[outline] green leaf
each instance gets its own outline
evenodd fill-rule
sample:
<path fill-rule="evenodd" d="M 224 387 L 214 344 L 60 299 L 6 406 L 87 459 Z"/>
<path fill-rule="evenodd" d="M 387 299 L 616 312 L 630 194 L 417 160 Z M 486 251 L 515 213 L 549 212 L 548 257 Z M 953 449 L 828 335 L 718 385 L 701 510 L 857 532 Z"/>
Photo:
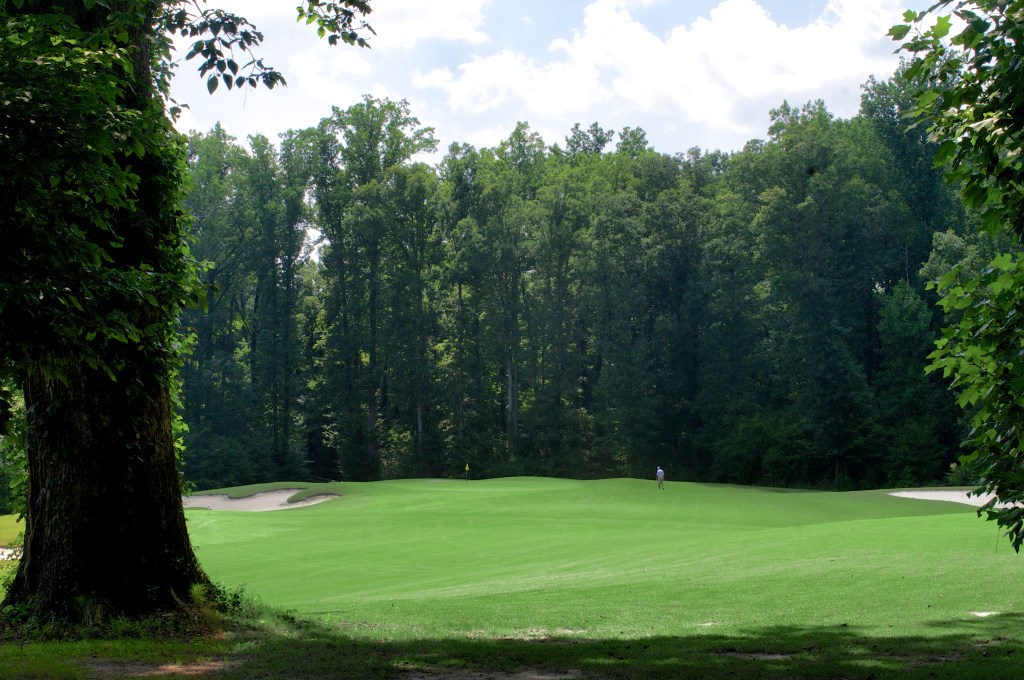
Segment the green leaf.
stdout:
<path fill-rule="evenodd" d="M 956 266 L 940 278 L 937 285 L 939 290 L 945 290 L 951 286 L 955 281 L 959 273 L 959 269 Z"/>
<path fill-rule="evenodd" d="M 937 168 L 948 164 L 956 154 L 958 147 L 957 141 L 947 140 L 940 145 L 933 158 L 932 166 Z"/>
<path fill-rule="evenodd" d="M 1013 256 L 1009 253 L 1002 253 L 991 260 L 990 266 L 994 269 L 1009 272 L 1018 270 L 1017 264 L 1014 260 Z"/>
<path fill-rule="evenodd" d="M 908 25 L 901 24 L 899 25 L 895 25 L 891 27 L 887 35 L 891 37 L 894 40 L 903 40 L 912 28 Z"/>
<path fill-rule="evenodd" d="M 1016 283 L 1015 277 L 1011 274 L 1005 273 L 993 282 L 990 286 L 991 290 L 997 295 L 1005 290 L 1013 287 Z"/>
<path fill-rule="evenodd" d="M 219 83 L 219 79 L 215 76 L 208 78 L 207 83 L 207 88 L 209 93 L 212 94 L 217 90 Z"/>

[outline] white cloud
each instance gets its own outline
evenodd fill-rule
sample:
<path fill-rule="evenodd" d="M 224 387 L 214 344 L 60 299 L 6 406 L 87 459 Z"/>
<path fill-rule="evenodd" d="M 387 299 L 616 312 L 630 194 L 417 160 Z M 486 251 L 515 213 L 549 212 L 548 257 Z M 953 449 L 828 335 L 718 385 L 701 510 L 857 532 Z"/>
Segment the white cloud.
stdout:
<path fill-rule="evenodd" d="M 623 111 L 672 118 L 747 135 L 763 132 L 768 110 L 786 98 L 798 105 L 809 99 L 824 98 L 837 114 L 847 116 L 856 113 L 858 87 L 871 73 L 886 78 L 894 68 L 893 45 L 884 37 L 887 29 L 900 14 L 897 0 L 831 0 L 818 20 L 793 29 L 773 19 L 756 0 L 722 0 L 706 17 L 656 33 L 635 18 L 631 8 L 656 5 L 652 0 L 595 0 L 585 7 L 581 32 L 552 41 L 547 58 L 535 58 L 507 49 L 471 59 L 452 69 L 415 75 L 414 86 L 442 89 L 453 112 L 476 116 L 513 105 L 521 107 L 524 117 L 573 114 L 600 106 L 603 111 Z M 841 103 L 829 100 L 841 96 Z"/>
<path fill-rule="evenodd" d="M 900 19 L 904 3 L 923 8 L 929 0 L 809 0 L 797 12 L 791 0 L 718 0 L 699 16 L 684 0 L 547 0 L 523 0 L 520 10 L 486 0 L 451 0 L 435 4 L 420 0 L 380 0 L 368 19 L 378 31 L 370 50 L 329 46 L 307 26 L 296 25 L 294 5 L 280 0 L 216 0 L 215 6 L 231 5 L 252 19 L 268 38 L 259 55 L 284 72 L 290 87 L 272 92 L 220 93 L 212 99 L 187 65 L 175 85 L 176 94 L 195 105 L 180 127 L 206 129 L 218 118 L 238 137 L 260 130 L 273 139 L 278 131 L 315 123 L 335 105 L 345 108 L 364 95 L 410 100 L 411 110 L 425 124 L 436 127 L 442 151 L 452 140 L 493 147 L 511 132 L 517 121 L 526 121 L 550 143 L 560 142 L 573 124 L 596 121 L 605 128 L 643 127 L 655 148 L 670 153 L 691 147 L 739 149 L 748 139 L 766 134 L 769 111 L 786 99 L 796 106 L 821 97 L 836 116 L 852 117 L 859 106 L 860 86 L 871 75 L 886 79 L 899 61 L 885 31 Z M 807 21 L 807 7 L 818 7 L 820 15 Z M 523 23 L 506 24 L 521 14 Z"/>
<path fill-rule="evenodd" d="M 459 66 L 458 77 L 446 68 L 436 69 L 424 74 L 416 70 L 411 83 L 417 88 L 438 88 L 446 93 L 449 107 L 455 113 L 481 115 L 507 105 L 513 100 L 524 103 L 529 111 L 543 115 L 556 115 L 586 110 L 594 105 L 604 91 L 598 81 L 599 71 L 593 65 L 583 62 L 557 61 L 539 65 L 525 55 L 507 49 L 487 57 L 476 57 Z"/>
<path fill-rule="evenodd" d="M 520 87 L 523 80 L 534 67 L 532 61 L 527 57 L 509 50 L 502 50 L 488 57 L 476 57 L 458 67 L 460 72 L 457 78 L 448 68 L 435 70 L 423 77 L 417 70 L 413 77 L 413 85 L 419 87 L 431 85 L 442 88 L 447 94 L 449 105 L 453 113 L 465 113 L 479 115 L 503 106 Z"/>
<path fill-rule="evenodd" d="M 490 38 L 482 29 L 485 19 L 484 10 L 491 0 L 446 0 L 442 3 L 419 0 L 386 0 L 373 3 L 373 11 L 368 20 L 378 34 L 370 38 L 373 49 L 392 51 L 405 51 L 413 49 L 419 42 L 435 40 L 467 42 L 471 44 L 485 44 Z"/>
<path fill-rule="evenodd" d="M 356 101 L 362 96 L 363 92 L 356 84 L 372 76 L 373 67 L 363 54 L 354 50 L 344 54 L 344 59 L 328 59 L 322 52 L 313 51 L 298 52 L 289 57 L 286 72 L 293 75 L 289 80 L 290 93 L 303 97 L 314 103 L 319 110 L 329 111 L 330 106 L 341 102 Z"/>

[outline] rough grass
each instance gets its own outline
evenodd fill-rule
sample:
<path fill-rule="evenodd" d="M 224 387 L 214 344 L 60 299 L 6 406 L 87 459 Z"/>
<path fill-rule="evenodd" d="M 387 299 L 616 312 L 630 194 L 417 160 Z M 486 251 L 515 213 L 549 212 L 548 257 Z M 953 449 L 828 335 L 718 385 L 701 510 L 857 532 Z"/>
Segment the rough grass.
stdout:
<path fill-rule="evenodd" d="M 223 647 L 181 645 L 176 654 L 187 667 L 135 666 L 132 654 L 50 650 L 95 677 L 126 677 L 145 667 L 160 677 L 293 678 L 329 677 L 480 680 L 550 678 L 1019 678 L 1024 666 L 1019 559 L 967 505 L 892 498 L 883 492 L 815 493 L 671 483 L 663 493 L 651 482 L 628 480 L 581 481 L 523 478 L 472 482 L 421 480 L 339 485 L 343 497 L 319 505 L 273 513 L 189 512 L 190 528 L 199 558 L 216 581 L 259 597 L 259 605 L 235 616 Z M 76 677 L 37 669 L 34 676 L 10 674 L 18 653 L 6 645 L 0 649 L 0 677 Z M 268 488 L 263 486 L 231 491 L 242 497 Z M 96 669 L 94 656 L 114 665 Z"/>

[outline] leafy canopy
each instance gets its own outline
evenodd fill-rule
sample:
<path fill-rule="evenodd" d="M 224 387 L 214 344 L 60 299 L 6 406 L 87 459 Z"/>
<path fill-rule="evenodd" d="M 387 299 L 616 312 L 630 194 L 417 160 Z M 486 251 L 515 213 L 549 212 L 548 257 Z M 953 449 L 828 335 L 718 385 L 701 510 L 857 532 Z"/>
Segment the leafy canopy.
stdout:
<path fill-rule="evenodd" d="M 919 13 L 907 11 L 903 22 L 889 32 L 913 58 L 906 75 L 920 85 L 912 115 L 928 126 L 932 139 L 939 144 L 933 163 L 946 167 L 949 180 L 960 187 L 965 203 L 980 214 L 985 230 L 1010 234 L 1016 244 L 1024 237 L 1024 157 L 1024 82 L 1020 77 L 1024 0 L 944 0 Z M 981 510 L 1004 527 L 1017 551 L 1024 538 L 1024 389 L 1024 258 L 1018 248 L 995 257 L 981 273 L 963 282 L 955 268 L 937 283 L 944 296 L 940 303 L 946 311 L 959 313 L 959 320 L 945 329 L 931 357 L 930 371 L 940 371 L 951 380 L 961 406 L 973 412 L 964 465 L 978 474 L 978 492 L 988 491 L 997 497 Z M 931 13 L 949 10 L 929 25 L 924 22 Z M 954 33 L 954 16 L 963 28 Z"/>

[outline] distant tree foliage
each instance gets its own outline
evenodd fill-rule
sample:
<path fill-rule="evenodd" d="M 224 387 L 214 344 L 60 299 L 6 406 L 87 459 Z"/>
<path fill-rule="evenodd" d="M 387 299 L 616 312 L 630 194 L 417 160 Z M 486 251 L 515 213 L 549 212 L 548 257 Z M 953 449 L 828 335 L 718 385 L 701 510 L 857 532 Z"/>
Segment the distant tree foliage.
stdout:
<path fill-rule="evenodd" d="M 926 160 L 934 148 L 925 136 L 898 123 L 913 101 L 901 71 L 891 81 L 866 83 L 860 116 L 837 121 L 820 101 L 773 110 L 769 138 L 732 155 L 695 149 L 672 157 L 650 148 L 644 130 L 573 126 L 564 148 L 549 146 L 524 122 L 493 149 L 453 144 L 435 169 L 414 161 L 435 142 L 402 102 L 370 98 L 324 119 L 317 127 L 287 134 L 276 152 L 260 137 L 245 147 L 219 129 L 192 136 L 196 253 L 208 260 L 209 314 L 187 317 L 198 338 L 185 378 L 189 478 L 206 487 L 294 476 L 357 480 L 425 476 L 489 476 L 525 474 L 591 477 L 650 475 L 658 464 L 680 478 L 755 484 L 855 488 L 942 482 L 957 454 L 959 417 L 940 377 L 924 375 L 925 357 L 942 320 L 924 276 L 935 233 L 966 239 L 964 211 Z M 295 254 L 299 229 L 321 237 L 319 252 Z"/>

